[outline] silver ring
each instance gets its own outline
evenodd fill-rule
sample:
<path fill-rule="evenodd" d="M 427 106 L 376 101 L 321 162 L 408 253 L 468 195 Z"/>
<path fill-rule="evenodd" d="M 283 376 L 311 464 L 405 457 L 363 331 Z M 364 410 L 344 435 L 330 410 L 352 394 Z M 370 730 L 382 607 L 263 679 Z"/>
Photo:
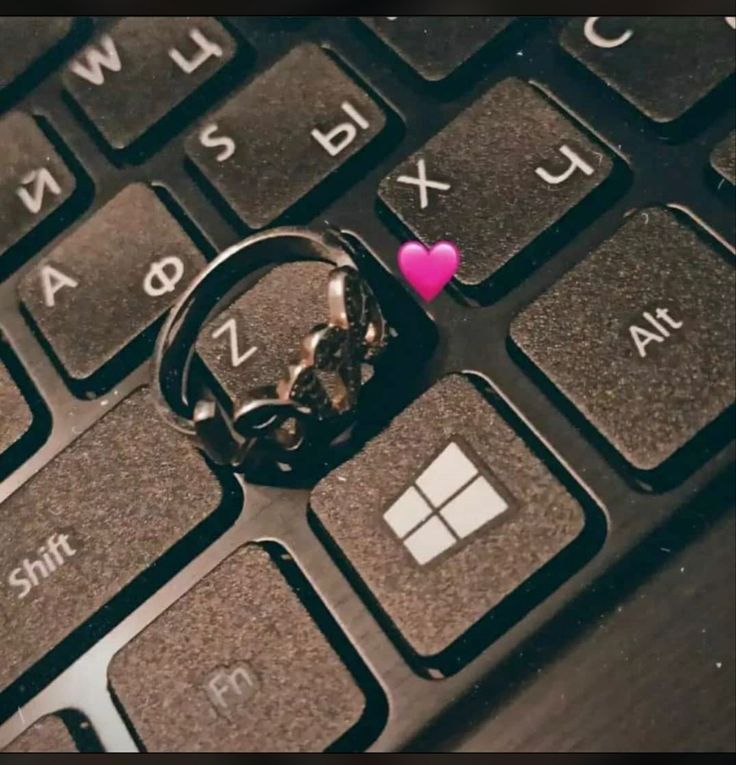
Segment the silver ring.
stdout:
<path fill-rule="evenodd" d="M 198 275 L 181 295 L 165 320 L 156 342 L 153 369 L 152 394 L 158 412 L 172 428 L 194 440 L 215 462 L 237 465 L 243 462 L 255 440 L 245 436 L 244 430 L 252 435 L 267 428 L 279 418 L 309 418 L 310 411 L 296 402 L 276 399 L 250 402 L 231 416 L 221 406 L 210 389 L 203 387 L 194 403 L 188 400 L 191 364 L 199 332 L 208 320 L 229 305 L 243 289 L 243 280 L 265 266 L 298 261 L 320 261 L 357 270 L 352 257 L 353 247 L 337 230 L 329 229 L 319 232 L 299 227 L 281 227 L 255 234 L 223 251 Z"/>

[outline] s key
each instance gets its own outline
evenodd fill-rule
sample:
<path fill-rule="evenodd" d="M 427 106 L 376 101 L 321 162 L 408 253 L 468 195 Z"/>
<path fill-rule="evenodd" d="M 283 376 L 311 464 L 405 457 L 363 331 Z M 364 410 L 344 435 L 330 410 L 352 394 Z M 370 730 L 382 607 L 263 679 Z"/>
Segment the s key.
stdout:
<path fill-rule="evenodd" d="M 236 43 L 218 22 L 209 18 L 128 17 L 118 21 L 71 61 L 63 78 L 64 86 L 113 149 L 125 149 L 220 70 L 236 53 Z"/>
<path fill-rule="evenodd" d="M 252 228 L 260 228 L 273 220 L 339 168 L 351 157 L 373 140 L 384 127 L 385 117 L 378 105 L 344 73 L 329 56 L 314 44 L 302 44 L 292 50 L 232 97 L 222 108 L 212 114 L 186 142 L 186 152 L 196 167 L 241 219 Z"/>
<path fill-rule="evenodd" d="M 499 83 L 471 105 L 423 147 L 393 170 L 380 184 L 379 197 L 424 244 L 448 238 L 457 244 L 463 257 L 456 277 L 461 284 L 473 287 L 485 282 L 608 178 L 613 164 L 601 147 L 592 142 L 540 92 L 513 77 Z"/>
<path fill-rule="evenodd" d="M 515 343 L 631 465 L 640 470 L 656 469 L 733 403 L 736 380 L 736 271 L 691 228 L 679 222 L 671 212 L 653 207 L 636 213 L 612 236 L 518 316 L 511 325 L 511 335 Z"/>
<path fill-rule="evenodd" d="M 90 376 L 124 349 L 133 339 L 161 316 L 204 264 L 204 258 L 152 190 L 142 184 L 131 184 L 62 240 L 20 281 L 19 290 L 23 304 L 71 378 L 81 380 Z"/>

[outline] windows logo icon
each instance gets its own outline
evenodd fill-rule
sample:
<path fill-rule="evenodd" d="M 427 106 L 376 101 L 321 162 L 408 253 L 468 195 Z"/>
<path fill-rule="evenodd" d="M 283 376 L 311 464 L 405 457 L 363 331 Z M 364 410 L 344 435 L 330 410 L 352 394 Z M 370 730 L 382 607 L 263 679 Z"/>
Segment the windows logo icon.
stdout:
<path fill-rule="evenodd" d="M 467 445 L 452 439 L 415 480 L 383 514 L 384 520 L 419 565 L 427 564 L 508 510 L 510 505 L 477 466 L 480 462 Z"/>

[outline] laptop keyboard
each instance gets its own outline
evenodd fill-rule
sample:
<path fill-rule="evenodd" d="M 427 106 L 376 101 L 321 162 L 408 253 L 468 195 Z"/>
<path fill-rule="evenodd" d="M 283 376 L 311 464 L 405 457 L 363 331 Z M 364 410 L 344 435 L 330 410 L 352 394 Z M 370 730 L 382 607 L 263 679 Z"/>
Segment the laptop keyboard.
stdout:
<path fill-rule="evenodd" d="M 0 116 L 0 514 L 0 751 L 403 749 L 445 711 L 648 534 L 734 468 L 734 24 L 732 18 L 274 18 L 1 19 Z M 378 297 L 402 341 L 341 457 L 302 483 L 280 488 L 253 484 L 213 466 L 156 417 L 146 385 L 155 332 L 179 293 L 214 254 L 256 229 L 286 223 L 321 226 L 324 221 L 350 232 L 364 244 Z M 252 385 L 272 381 L 293 340 L 324 319 L 324 265 L 279 265 L 202 330 L 195 373 L 211 375 L 233 407 Z M 402 240 L 456 242 L 464 261 L 450 287 L 428 307 L 403 286 L 394 256 Z"/>

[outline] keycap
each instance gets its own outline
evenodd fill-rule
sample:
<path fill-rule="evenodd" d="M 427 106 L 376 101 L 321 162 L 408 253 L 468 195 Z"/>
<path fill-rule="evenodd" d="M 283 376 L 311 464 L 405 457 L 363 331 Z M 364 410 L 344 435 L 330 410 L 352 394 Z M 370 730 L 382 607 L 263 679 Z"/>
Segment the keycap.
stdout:
<path fill-rule="evenodd" d="M 199 454 L 156 415 L 146 388 L 124 400 L 0 505 L 0 610 L 0 686 L 2 690 L 99 609 L 219 507 L 223 493 L 220 485 Z"/>
<path fill-rule="evenodd" d="M 656 469 L 732 403 L 736 381 L 735 321 L 736 281 L 734 269 L 691 228 L 679 222 L 670 211 L 654 208 L 633 213 L 618 231 L 527 308 L 512 322 L 511 335 L 515 343 L 631 465 L 641 470 Z"/>
<path fill-rule="evenodd" d="M 560 40 L 562 47 L 650 119 L 658 123 L 668 123 L 680 117 L 733 73 L 736 50 L 733 20 L 728 17 L 671 16 L 667 17 L 625 17 L 611 18 L 589 17 L 572 20 L 563 30 Z"/>
<path fill-rule="evenodd" d="M 11 112 L 0 119 L 0 150 L 4 159 L 0 165 L 0 256 L 59 208 L 74 192 L 77 183 L 72 173 L 30 115 L 19 112 Z"/>
<path fill-rule="evenodd" d="M 724 140 L 717 145 L 711 155 L 711 163 L 714 169 L 725 179 L 733 185 L 736 184 L 736 131 L 732 131 Z"/>
<path fill-rule="evenodd" d="M 455 242 L 463 258 L 456 276 L 462 285 L 477 286 L 493 275 L 602 183 L 612 170 L 612 162 L 600 147 L 587 138 L 540 93 L 517 79 L 506 79 L 488 91 L 432 139 L 392 171 L 380 184 L 379 197 L 415 236 L 427 244 L 446 239 Z"/>
<path fill-rule="evenodd" d="M 32 420 L 32 414 L 23 396 L 6 369 L 4 365 L 0 362 L 0 455 L 20 438 L 30 427 Z"/>
<path fill-rule="evenodd" d="M 444 79 L 469 59 L 487 43 L 506 29 L 513 19 L 509 17 L 363 17 L 363 22 L 373 31 L 422 77 L 430 82 Z"/>
<path fill-rule="evenodd" d="M 71 61 L 63 77 L 64 87 L 113 149 L 124 149 L 130 146 L 160 120 L 224 67 L 236 54 L 236 43 L 218 22 L 209 18 L 127 17 L 115 23 Z"/>
<path fill-rule="evenodd" d="M 322 751 L 355 724 L 361 715 L 365 700 L 352 677 L 265 552 L 250 544 L 230 556 L 114 657 L 109 670 L 110 684 L 147 751 Z"/>
<path fill-rule="evenodd" d="M 0 60 L 0 91 L 7 86 L 23 73 L 35 62 L 69 34 L 72 28 L 72 17 L 1 17 L 0 22 L 0 50 L 4 52 Z"/>
<path fill-rule="evenodd" d="M 465 376 L 451 375 L 440 380 L 392 421 L 386 430 L 367 444 L 354 458 L 336 469 L 318 484 L 311 496 L 311 507 L 321 525 L 396 628 L 417 654 L 429 658 L 450 648 L 471 627 L 576 538 L 585 526 L 582 508 Z"/>
<path fill-rule="evenodd" d="M 22 279 L 19 290 L 23 304 L 71 378 L 86 379 L 117 354 L 141 332 L 161 317 L 204 264 L 202 255 L 151 189 L 138 183 L 128 186 L 67 236 Z"/>
<path fill-rule="evenodd" d="M 49 715 L 42 718 L 12 742 L 2 751 L 6 753 L 33 753 L 40 752 L 49 753 L 75 752 L 79 751 L 67 728 L 59 717 L 55 715 Z"/>
<path fill-rule="evenodd" d="M 200 334 L 197 345 L 197 351 L 235 408 L 253 397 L 252 392 L 272 387 L 286 374 L 289 361 L 299 352 L 302 340 L 316 325 L 325 323 L 328 318 L 328 278 L 333 266 L 322 262 L 300 262 L 281 265 L 273 269 L 207 325 Z"/>
<path fill-rule="evenodd" d="M 374 100 L 361 90 L 329 56 L 314 44 L 303 44 L 296 47 L 237 93 L 220 109 L 210 115 L 185 143 L 186 153 L 199 171 L 243 221 L 252 228 L 259 228 L 269 223 L 339 168 L 374 138 L 384 128 L 385 116 Z"/>

